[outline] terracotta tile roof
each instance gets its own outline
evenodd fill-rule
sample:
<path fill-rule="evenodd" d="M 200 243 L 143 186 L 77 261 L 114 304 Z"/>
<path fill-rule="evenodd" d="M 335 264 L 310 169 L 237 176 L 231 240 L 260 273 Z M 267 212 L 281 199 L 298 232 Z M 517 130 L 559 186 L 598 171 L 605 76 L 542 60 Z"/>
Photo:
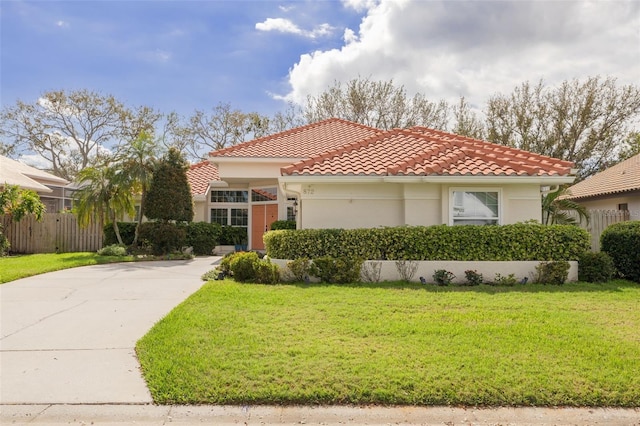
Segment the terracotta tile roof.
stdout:
<path fill-rule="evenodd" d="M 431 129 L 418 127 L 406 130 L 395 129 L 361 141 L 351 143 L 330 151 L 312 157 L 281 169 L 282 175 L 323 175 L 346 176 L 352 175 L 375 176 L 427 176 L 431 175 L 452 176 L 482 175 L 501 176 L 562 176 L 570 174 L 573 163 L 521 150 Z"/>
<path fill-rule="evenodd" d="M 572 186 L 568 190 L 570 195 L 566 198 L 577 199 L 640 190 L 640 153 L 605 170 L 594 175 Z"/>
<path fill-rule="evenodd" d="M 191 191 L 192 195 L 205 195 L 209 188 L 210 182 L 214 180 L 219 180 L 218 169 L 213 164 L 208 161 L 204 161 L 199 163 L 191 165 L 187 173 L 188 181 L 191 187 Z"/>
<path fill-rule="evenodd" d="M 209 153 L 211 157 L 246 157 L 251 158 L 255 157 L 278 158 L 305 158 L 335 149 L 348 143 L 368 138 L 381 132 L 380 130 L 341 119 L 332 118 L 247 142 Z"/>

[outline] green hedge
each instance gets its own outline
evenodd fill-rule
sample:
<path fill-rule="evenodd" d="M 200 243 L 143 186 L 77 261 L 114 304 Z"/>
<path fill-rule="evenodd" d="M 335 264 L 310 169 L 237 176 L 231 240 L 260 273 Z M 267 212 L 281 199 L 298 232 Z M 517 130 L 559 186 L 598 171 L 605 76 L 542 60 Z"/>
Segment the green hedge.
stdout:
<path fill-rule="evenodd" d="M 153 255 L 163 255 L 179 251 L 186 245 L 186 226 L 182 225 L 177 225 L 173 223 L 155 222 L 143 222 L 140 228 L 140 233 L 139 237 L 141 241 L 145 241 L 149 243 L 152 249 Z"/>
<path fill-rule="evenodd" d="M 611 257 L 616 268 L 622 274 L 624 278 L 640 283 L 640 221 L 629 221 L 618 223 L 611 225 L 604 230 L 601 236 L 601 250 L 606 253 Z"/>
<path fill-rule="evenodd" d="M 278 220 L 273 222 L 270 226 L 270 230 L 295 230 L 296 228 L 296 222 L 291 220 Z"/>
<path fill-rule="evenodd" d="M 132 244 L 135 236 L 135 228 L 137 224 L 136 222 L 117 222 L 119 231 L 124 244 L 128 246 Z M 108 245 L 118 244 L 118 243 L 113 227 L 112 223 L 109 223 L 104 226 L 103 230 L 104 234 L 104 246 L 110 246 Z"/>
<path fill-rule="evenodd" d="M 315 229 L 270 231 L 264 236 L 265 245 L 268 256 L 279 259 L 316 258 L 327 256 L 338 258 L 357 258 L 369 260 L 447 260 L 470 261 L 527 261 L 576 260 L 590 248 L 589 234 L 579 227 L 567 225 L 514 224 L 501 226 L 450 226 L 442 225 L 426 227 L 415 226 L 360 229 Z"/>
<path fill-rule="evenodd" d="M 220 240 L 222 229 L 221 225 L 216 223 L 200 222 L 192 222 L 186 225 L 186 241 L 185 245 L 193 247 L 193 255 L 211 255 L 213 250 Z"/>
<path fill-rule="evenodd" d="M 170 246 L 179 244 L 181 246 L 173 249 L 178 250 L 183 246 L 189 246 L 193 247 L 193 254 L 198 255 L 211 255 L 214 248 L 219 244 L 222 237 L 222 228 L 218 223 L 196 222 L 178 225 L 170 223 L 166 225 L 170 227 L 179 227 L 183 231 L 176 231 L 178 240 L 169 244 Z M 133 243 L 137 223 L 133 222 L 118 222 L 119 231 L 124 245 L 129 246 Z M 154 222 L 144 222 L 142 225 L 140 239 L 149 241 L 153 245 L 155 241 L 154 229 L 160 225 L 147 225 Z M 118 244 L 111 222 L 104 226 L 104 246 Z M 161 227 L 163 233 L 160 238 L 168 238 L 167 230 Z M 165 243 L 159 242 L 159 246 Z"/>

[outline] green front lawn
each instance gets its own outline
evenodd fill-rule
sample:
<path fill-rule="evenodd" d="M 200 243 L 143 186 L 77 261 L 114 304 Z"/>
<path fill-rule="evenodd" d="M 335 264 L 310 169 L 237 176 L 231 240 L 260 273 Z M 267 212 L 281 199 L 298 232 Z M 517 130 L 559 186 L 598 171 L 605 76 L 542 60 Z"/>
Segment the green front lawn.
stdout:
<path fill-rule="evenodd" d="M 604 285 L 577 283 L 555 286 L 528 285 L 506 288 L 482 286 L 471 288 L 422 286 L 402 284 L 373 284 L 346 286 L 318 285 L 259 285 L 211 281 L 157 324 L 136 346 L 147 383 L 157 404 L 402 404 L 433 405 L 640 406 L 640 285 L 617 280 Z"/>
<path fill-rule="evenodd" d="M 93 252 L 75 252 L 77 253 L 47 254 L 37 254 L 0 257 L 0 284 L 18 279 L 49 272 L 81 266 L 127 261 L 131 261 L 133 257 L 125 257 L 103 256 Z"/>

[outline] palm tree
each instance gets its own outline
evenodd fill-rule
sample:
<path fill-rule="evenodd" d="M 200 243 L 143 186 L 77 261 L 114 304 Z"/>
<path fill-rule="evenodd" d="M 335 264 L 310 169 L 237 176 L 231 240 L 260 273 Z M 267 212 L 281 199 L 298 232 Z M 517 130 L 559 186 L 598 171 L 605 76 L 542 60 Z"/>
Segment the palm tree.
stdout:
<path fill-rule="evenodd" d="M 120 151 L 120 155 L 122 159 L 122 169 L 124 174 L 130 179 L 134 193 L 140 194 L 140 204 L 134 238 L 132 245 L 136 246 L 139 236 L 139 231 L 145 211 L 146 197 L 151 183 L 158 147 L 156 143 L 149 134 L 142 132 L 139 136 L 128 145 L 124 147 Z"/>
<path fill-rule="evenodd" d="M 543 196 L 542 203 L 542 212 L 543 224 L 547 225 L 556 224 L 568 224 L 577 225 L 584 220 L 589 224 L 589 213 L 585 207 L 570 199 L 566 198 L 569 194 L 566 188 L 558 188 L 556 191 L 550 192 Z M 575 212 L 578 217 L 577 221 L 572 212 Z"/>
<path fill-rule="evenodd" d="M 113 166 L 106 164 L 101 167 L 89 167 L 82 170 L 78 175 L 78 181 L 81 187 L 75 194 L 76 203 L 74 208 L 80 225 L 84 226 L 97 219 L 103 225 L 107 220 L 111 221 L 118 243 L 123 244 L 118 227 L 117 220 L 122 218 L 126 214 L 133 216 L 135 212 L 131 187 L 131 182 L 117 165 Z"/>

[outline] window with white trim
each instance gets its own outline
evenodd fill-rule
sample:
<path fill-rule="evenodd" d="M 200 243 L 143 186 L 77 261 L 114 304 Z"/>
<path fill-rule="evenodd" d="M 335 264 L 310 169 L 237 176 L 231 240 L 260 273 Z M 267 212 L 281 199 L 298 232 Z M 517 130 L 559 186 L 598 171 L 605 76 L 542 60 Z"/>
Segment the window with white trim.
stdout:
<path fill-rule="evenodd" d="M 452 188 L 450 191 L 450 225 L 496 225 L 501 223 L 500 192 L 498 189 L 470 189 Z"/>

